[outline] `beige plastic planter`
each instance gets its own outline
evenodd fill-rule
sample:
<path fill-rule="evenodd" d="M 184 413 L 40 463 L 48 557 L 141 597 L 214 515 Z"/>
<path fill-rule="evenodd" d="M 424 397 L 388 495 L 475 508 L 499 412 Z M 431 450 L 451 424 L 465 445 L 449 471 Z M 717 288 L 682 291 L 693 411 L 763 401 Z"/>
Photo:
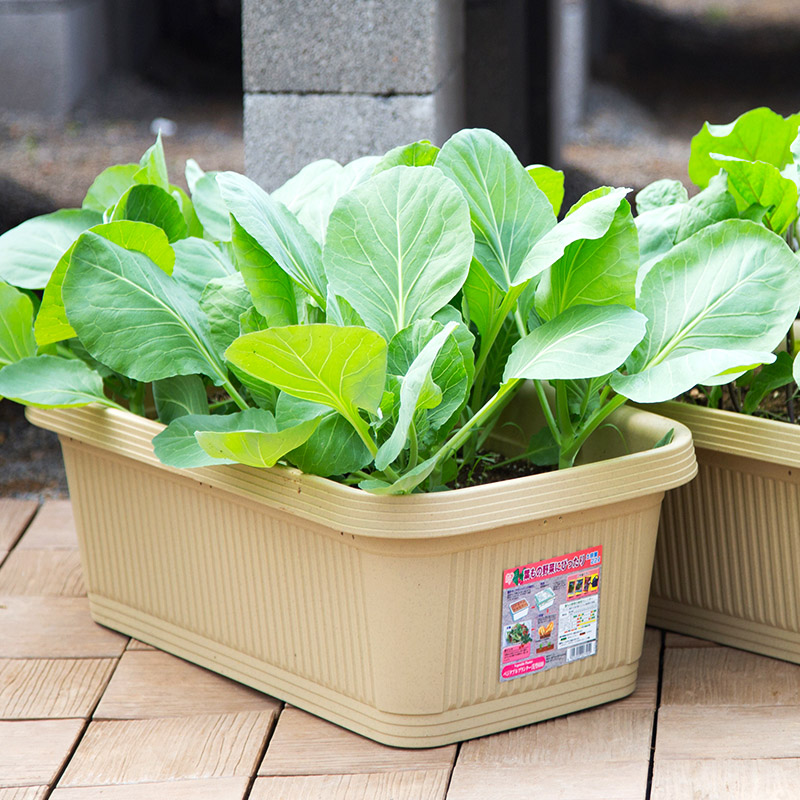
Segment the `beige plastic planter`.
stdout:
<path fill-rule="evenodd" d="M 653 625 L 800 664 L 800 446 L 800 426 L 674 402 L 653 407 L 691 429 L 697 449 L 698 479 L 666 496 L 657 548 L 648 620 Z"/>
<path fill-rule="evenodd" d="M 60 434 L 94 620 L 280 698 L 378 741 L 407 748 L 440 745 L 545 719 L 622 697 L 634 689 L 642 642 L 657 524 L 663 491 L 690 480 L 696 469 L 689 430 L 645 412 L 621 408 L 615 418 L 633 454 L 564 471 L 449 492 L 401 497 L 379 497 L 288 468 L 260 470 L 238 465 L 182 471 L 165 467 L 153 456 L 151 439 L 163 426 L 124 412 L 92 408 L 28 411 L 30 421 Z M 618 433 L 607 429 L 590 447 L 590 459 L 616 456 L 622 446 Z M 533 642 L 509 641 L 511 627 L 526 624 Z M 674 442 L 660 449 L 648 449 L 673 426 Z M 514 587 L 514 573 L 528 582 Z"/>

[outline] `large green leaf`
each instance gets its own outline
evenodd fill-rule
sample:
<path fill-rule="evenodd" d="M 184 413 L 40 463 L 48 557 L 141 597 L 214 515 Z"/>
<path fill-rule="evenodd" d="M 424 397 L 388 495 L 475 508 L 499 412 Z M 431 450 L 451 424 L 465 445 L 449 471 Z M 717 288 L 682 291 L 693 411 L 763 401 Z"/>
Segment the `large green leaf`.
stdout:
<path fill-rule="evenodd" d="M 192 191 L 192 200 L 195 211 L 208 238 L 214 241 L 231 241 L 231 233 L 230 216 L 226 206 L 222 199 L 220 191 L 216 181 L 217 172 L 209 172 L 198 178 Z"/>
<path fill-rule="evenodd" d="M 208 398 L 203 380 L 197 375 L 181 375 L 154 381 L 152 385 L 153 397 L 158 418 L 163 424 L 168 424 L 180 416 L 209 414 Z"/>
<path fill-rule="evenodd" d="M 625 306 L 616 305 L 604 306 L 572 306 L 558 316 L 542 325 L 515 344 L 505 367 L 503 382 L 522 378 L 544 380 L 588 378 L 606 374 L 620 366 L 644 335 L 646 319 L 643 315 Z"/>
<path fill-rule="evenodd" d="M 93 182 L 88 191 L 82 203 L 82 207 L 103 214 L 109 209 L 115 206 L 123 194 L 136 182 L 134 177 L 141 168 L 136 164 L 121 164 L 109 167 L 101 172 Z"/>
<path fill-rule="evenodd" d="M 536 311 L 543 320 L 551 319 L 571 306 L 585 304 L 595 305 L 610 304 L 634 305 L 636 277 L 639 265 L 638 237 L 628 203 L 624 199 L 624 190 L 618 190 L 582 206 L 551 230 L 533 249 L 532 255 L 540 251 L 539 264 L 550 262 L 551 266 L 543 274 L 536 291 L 535 300 Z M 553 235 L 563 226 L 564 230 L 558 238 Z M 544 246 L 547 239 L 554 240 L 551 245 Z"/>
<path fill-rule="evenodd" d="M 51 355 L 40 355 L 24 358 L 0 369 L 0 397 L 6 397 L 22 404 L 45 408 L 54 407 L 58 408 L 82 406 L 95 402 L 113 405 L 104 395 L 102 377 L 79 359 L 69 359 Z"/>
<path fill-rule="evenodd" d="M 467 276 L 473 245 L 468 208 L 457 188 L 433 167 L 399 167 L 381 173 L 342 197 L 331 214 L 323 257 L 330 282 L 336 294 L 346 299 L 367 324 L 387 339 L 418 319 L 429 317 L 441 308 L 458 292 Z"/>
<path fill-rule="evenodd" d="M 714 161 L 725 170 L 729 177 L 729 183 L 740 199 L 739 207 L 743 210 L 752 205 L 759 205 L 767 209 L 764 218 L 771 230 L 781 235 L 798 218 L 798 187 L 793 181 L 783 176 L 778 168 L 765 162 L 757 161 L 746 161 L 726 156 L 714 156 Z"/>
<path fill-rule="evenodd" d="M 692 140 L 688 167 L 689 177 L 697 186 L 706 187 L 709 181 L 720 170 L 711 154 L 720 154 L 750 161 L 762 161 L 781 168 L 791 161 L 790 147 L 797 136 L 800 113 L 784 118 L 767 108 L 762 107 L 746 112 L 730 124 L 717 125 L 706 123 L 700 131 Z"/>
<path fill-rule="evenodd" d="M 237 274 L 213 279 L 207 284 L 200 301 L 200 307 L 207 316 L 210 328 L 210 335 L 221 357 L 229 345 L 240 335 L 240 318 L 252 305 L 250 296 L 241 275 Z"/>
<path fill-rule="evenodd" d="M 294 283 L 290 277 L 258 243 L 236 220 L 232 218 L 232 244 L 236 263 L 249 290 L 254 306 L 264 318 L 269 326 L 279 327 L 298 323 L 297 304 Z"/>
<path fill-rule="evenodd" d="M 321 308 L 325 307 L 327 281 L 323 270 L 320 245 L 291 212 L 281 203 L 269 195 L 250 179 L 233 172 L 224 172 L 217 175 L 216 180 L 227 208 L 241 227 L 273 258 L 275 262 L 309 294 L 313 297 Z"/>
<path fill-rule="evenodd" d="M 411 167 L 428 166 L 434 165 L 440 149 L 428 140 L 421 140 L 409 144 L 396 147 L 386 153 L 376 164 L 373 171 L 374 176 L 395 166 L 407 166 Z"/>
<path fill-rule="evenodd" d="M 201 373 L 218 380 L 225 379 L 224 369 L 215 357 L 207 320 L 198 305 L 171 276 L 167 275 L 145 255 L 124 249 L 95 233 L 87 232 L 77 242 L 63 283 L 62 292 L 68 320 L 91 355 L 114 370 L 134 379 L 147 382 L 177 375 Z"/>
<path fill-rule="evenodd" d="M 490 131 L 479 129 L 461 130 L 446 142 L 437 158 L 436 167 L 456 183 L 468 201 L 475 238 L 475 256 L 503 291 L 518 281 L 518 270 L 534 244 L 557 223 L 550 201 L 531 178 L 506 143 Z"/>
<path fill-rule="evenodd" d="M 469 273 L 463 287 L 464 306 L 467 317 L 474 324 L 482 337 L 486 337 L 489 332 L 498 311 L 506 296 L 482 265 L 474 258 L 471 263 Z"/>
<path fill-rule="evenodd" d="M 33 305 L 29 297 L 8 284 L 0 281 L 0 367 L 36 354 L 36 343 L 33 332 L 33 322 L 34 316 Z"/>
<path fill-rule="evenodd" d="M 93 210 L 81 209 L 65 209 L 30 219 L 0 236 L 0 279 L 14 286 L 29 289 L 44 289 L 60 258 L 82 232 L 102 221 L 102 215 Z"/>
<path fill-rule="evenodd" d="M 138 184 L 133 186 L 124 193 L 115 207 L 111 217 L 112 221 L 123 220 L 131 220 L 149 223 L 163 229 L 171 243 L 186 237 L 188 232 L 186 221 L 178 201 L 167 191 L 155 185 L 145 184 Z"/>
<path fill-rule="evenodd" d="M 685 203 L 689 200 L 687 190 L 680 181 L 671 179 L 661 179 L 651 183 L 638 192 L 635 197 L 637 213 L 641 214 L 656 209 L 680 203 Z"/>
<path fill-rule="evenodd" d="M 526 167 L 527 172 L 547 198 L 551 204 L 554 213 L 557 217 L 560 212 L 564 196 L 564 172 L 560 170 L 556 170 L 548 166 L 539 164 Z"/>
<path fill-rule="evenodd" d="M 743 410 L 747 413 L 754 413 L 759 405 L 770 392 L 786 386 L 793 381 L 793 357 L 787 352 L 778 352 L 774 363 L 766 365 L 757 372 L 747 391 L 743 405 Z"/>
<path fill-rule="evenodd" d="M 235 463 L 232 459 L 212 457 L 202 449 L 195 436 L 197 430 L 214 431 L 227 431 L 239 421 L 230 419 L 239 415 L 216 415 L 202 414 L 200 415 L 183 415 L 172 420 L 167 427 L 152 439 L 155 454 L 165 465 L 180 468 L 192 468 Z M 247 411 L 257 411 L 252 409 Z"/>
<path fill-rule="evenodd" d="M 628 376 L 613 376 L 612 385 L 615 390 L 633 399 L 649 397 L 644 402 L 668 399 L 734 365 L 719 368 L 719 359 L 715 356 L 711 367 L 700 357 L 683 358 L 699 351 L 752 351 L 769 353 L 782 341 L 797 312 L 800 301 L 800 275 L 797 258 L 780 237 L 756 223 L 745 220 L 728 220 L 705 228 L 675 247 L 654 266 L 643 282 L 636 307 L 648 318 L 646 335 L 627 362 Z M 668 362 L 674 362 L 672 367 L 650 372 L 653 368 Z"/>
<path fill-rule="evenodd" d="M 226 352 L 226 357 L 243 376 L 251 375 L 258 380 L 265 381 L 298 398 L 326 405 L 338 411 L 355 425 L 359 407 L 375 413 L 381 400 L 386 372 L 386 341 L 376 333 L 365 328 L 317 324 L 270 329 L 245 335 L 236 340 Z"/>
<path fill-rule="evenodd" d="M 155 142 L 144 154 L 139 161 L 140 167 L 134 177 L 137 183 L 147 185 L 153 185 L 166 191 L 170 190 L 166 163 L 160 131 Z"/>
<path fill-rule="evenodd" d="M 236 272 L 235 268 L 224 252 L 218 247 L 210 242 L 195 238 L 188 238 L 175 242 L 173 247 L 175 255 L 175 266 L 172 275 L 190 297 L 198 301 L 209 281 L 216 278 L 223 278 Z"/>
<path fill-rule="evenodd" d="M 147 223 L 122 220 L 93 226 L 91 231 L 129 250 L 134 250 L 146 255 L 167 274 L 172 274 L 175 261 L 175 254 L 163 230 Z M 62 286 L 74 248 L 74 243 L 60 259 L 45 288 L 41 305 L 35 324 L 35 333 L 38 344 L 42 346 L 75 337 L 76 333 L 68 322 L 62 296 Z"/>

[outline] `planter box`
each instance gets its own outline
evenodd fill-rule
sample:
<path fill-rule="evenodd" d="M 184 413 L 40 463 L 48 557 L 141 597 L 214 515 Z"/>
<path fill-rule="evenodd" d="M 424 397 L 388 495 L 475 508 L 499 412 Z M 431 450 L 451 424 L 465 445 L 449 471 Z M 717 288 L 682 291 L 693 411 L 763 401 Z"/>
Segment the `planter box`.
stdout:
<path fill-rule="evenodd" d="M 800 664 L 800 435 L 800 427 L 781 422 L 673 402 L 653 407 L 691 429 L 697 449 L 698 478 L 690 484 L 667 494 L 658 541 L 648 621 L 660 627 Z"/>
<path fill-rule="evenodd" d="M 163 426 L 124 412 L 92 408 L 27 411 L 32 423 L 60 433 L 94 620 L 280 698 L 380 742 L 407 747 L 434 746 L 530 723 L 622 697 L 634 689 L 642 642 L 657 525 L 663 490 L 691 480 L 696 466 L 689 431 L 646 412 L 623 408 L 614 416 L 632 454 L 567 470 L 449 492 L 401 497 L 379 497 L 289 468 L 260 469 L 226 465 L 182 472 L 162 465 L 152 453 L 151 439 Z M 528 629 L 534 642 L 510 641 L 511 608 L 526 591 L 531 595 Z M 606 427 L 589 447 L 589 459 L 615 457 L 624 446 L 618 432 Z M 540 624 L 533 592 L 549 587 L 543 607 L 557 627 Z M 537 565 L 548 577 L 518 592 L 512 576 L 535 575 Z M 555 641 L 567 632 L 570 610 L 584 607 L 585 615 L 572 615 L 574 641 L 558 648 Z M 677 432 L 670 446 L 648 449 L 673 426 Z M 553 573 L 570 568 L 559 584 Z M 569 605 L 567 590 L 582 606 Z"/>

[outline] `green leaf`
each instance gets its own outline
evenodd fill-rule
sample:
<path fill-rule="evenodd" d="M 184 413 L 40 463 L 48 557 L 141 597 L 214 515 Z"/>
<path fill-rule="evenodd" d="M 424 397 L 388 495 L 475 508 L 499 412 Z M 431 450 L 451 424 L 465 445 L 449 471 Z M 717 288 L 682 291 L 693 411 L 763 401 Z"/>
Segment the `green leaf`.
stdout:
<path fill-rule="evenodd" d="M 278 387 L 290 395 L 334 408 L 354 424 L 359 408 L 375 413 L 381 400 L 386 372 L 386 342 L 376 333 L 365 328 L 317 324 L 274 328 L 242 336 L 233 343 L 226 353 L 226 358 L 245 376 L 249 375 Z"/>
<path fill-rule="evenodd" d="M 201 414 L 180 416 L 171 421 L 167 427 L 152 439 L 155 454 L 165 465 L 180 468 L 192 468 L 235 463 L 232 459 L 212 457 L 202 449 L 195 437 L 195 432 L 199 430 L 212 431 L 227 431 L 241 423 L 240 414 L 218 415 Z M 260 410 L 251 409 L 247 412 Z"/>
<path fill-rule="evenodd" d="M 474 258 L 471 263 L 468 275 L 463 287 L 466 314 L 468 318 L 476 327 L 481 337 L 485 337 L 489 332 L 495 317 L 506 296 L 482 265 Z"/>
<path fill-rule="evenodd" d="M 192 190 L 192 200 L 195 211 L 208 237 L 214 241 L 231 241 L 231 232 L 230 215 L 221 195 L 216 179 L 217 172 L 208 172 L 197 179 Z"/>
<path fill-rule="evenodd" d="M 91 355 L 116 371 L 136 380 L 147 382 L 177 375 L 201 373 L 222 381 L 225 377 L 224 369 L 215 357 L 207 320 L 197 304 L 172 277 L 167 275 L 144 254 L 124 249 L 93 232 L 86 232 L 77 242 L 63 283 L 62 292 L 68 320 Z"/>
<path fill-rule="evenodd" d="M 776 360 L 771 364 L 763 366 L 756 374 L 747 392 L 743 405 L 743 410 L 750 415 L 755 411 L 767 395 L 776 390 L 784 387 L 793 382 L 793 358 L 788 352 L 781 352 L 776 354 Z"/>
<path fill-rule="evenodd" d="M 173 276 L 189 296 L 199 302 L 205 288 L 211 280 L 225 277 L 236 273 L 233 265 L 222 250 L 210 242 L 195 238 L 188 238 L 177 241 L 174 245 L 175 261 Z"/>
<path fill-rule="evenodd" d="M 753 204 L 766 209 L 765 219 L 771 230 L 781 235 L 798 217 L 798 187 L 792 180 L 782 176 L 778 168 L 770 164 L 759 161 L 751 162 L 725 156 L 713 156 L 713 160 L 726 171 L 729 177 L 729 185 L 733 188 L 740 199 L 739 206 L 742 211 Z"/>
<path fill-rule="evenodd" d="M 399 479 L 392 483 L 375 479 L 364 480 L 359 483 L 360 488 L 371 493 L 381 495 L 394 495 L 409 494 L 431 475 L 438 465 L 438 456 L 433 456 L 419 464 L 413 469 L 403 474 Z"/>
<path fill-rule="evenodd" d="M 627 363 L 628 376 L 613 376 L 612 388 L 631 399 L 652 402 L 669 399 L 714 375 L 732 367 L 718 351 L 771 351 L 782 341 L 797 312 L 800 299 L 800 274 L 795 256 L 783 240 L 760 225 L 746 220 L 728 220 L 705 228 L 675 247 L 654 266 L 643 281 L 637 307 L 648 319 L 646 335 Z M 731 358 L 745 366 L 748 362 L 746 356 Z M 695 355 L 698 351 L 712 353 L 707 360 Z M 675 363 L 656 372 L 650 370 L 668 362 Z"/>
<path fill-rule="evenodd" d="M 763 161 L 780 169 L 792 160 L 790 148 L 798 133 L 800 113 L 784 118 L 767 108 L 762 107 L 746 112 L 731 123 L 722 125 L 705 124 L 698 134 L 692 139 L 688 170 L 690 179 L 699 187 L 706 187 L 719 168 L 711 154 L 719 154 L 751 161 Z"/>
<path fill-rule="evenodd" d="M 180 416 L 209 414 L 208 398 L 203 380 L 197 375 L 182 375 L 156 381 L 152 383 L 153 396 L 158 419 L 164 424 L 168 424 Z"/>
<path fill-rule="evenodd" d="M 0 279 L 14 286 L 30 289 L 43 289 L 61 257 L 83 231 L 103 221 L 102 216 L 95 211 L 83 209 L 65 209 L 49 214 L 35 217 L 15 227 L 0 236 Z"/>
<path fill-rule="evenodd" d="M 82 406 L 95 402 L 113 405 L 104 395 L 102 377 L 78 359 L 67 359 L 50 355 L 39 355 L 22 359 L 0 369 L 0 397 L 5 397 L 22 404 L 45 408 L 58 408 Z"/>
<path fill-rule="evenodd" d="M 8 284 L 0 281 L 0 369 L 13 362 L 17 362 L 24 358 L 35 355 L 36 351 L 36 343 L 33 332 L 33 324 L 34 314 L 33 305 L 29 297 Z"/>
<path fill-rule="evenodd" d="M 200 307 L 208 318 L 211 338 L 217 349 L 220 356 L 240 334 L 240 318 L 252 305 L 250 295 L 239 273 L 225 277 L 213 279 L 207 284 L 200 301 Z"/>
<path fill-rule="evenodd" d="M 153 185 L 167 191 L 169 190 L 169 183 L 165 158 L 160 131 L 155 143 L 144 153 L 139 162 L 140 168 L 134 176 L 135 182 L 145 185 Z"/>
<path fill-rule="evenodd" d="M 563 171 L 554 169 L 545 165 L 537 164 L 526 167 L 526 170 L 542 192 L 545 194 L 551 205 L 556 216 L 560 213 L 564 196 L 564 175 Z"/>
<path fill-rule="evenodd" d="M 254 306 L 272 328 L 298 324 L 297 304 L 293 280 L 258 243 L 255 239 L 246 232 L 235 219 L 232 219 L 232 244 L 236 263 L 250 292 Z"/>
<path fill-rule="evenodd" d="M 552 433 L 549 427 L 545 426 L 531 437 L 525 452 L 525 456 L 534 464 L 538 466 L 550 466 L 558 463 L 559 453 L 559 447 L 555 441 Z"/>
<path fill-rule="evenodd" d="M 123 194 L 112 213 L 111 221 L 130 220 L 149 223 L 163 229 L 171 243 L 187 237 L 187 225 L 178 202 L 165 190 L 154 185 L 134 185 Z"/>
<path fill-rule="evenodd" d="M 639 214 L 655 209 L 688 202 L 688 191 L 680 181 L 664 178 L 651 183 L 636 194 L 635 199 L 636 207 Z"/>
<path fill-rule="evenodd" d="M 537 288 L 535 298 L 535 310 L 543 320 L 551 319 L 573 305 L 623 304 L 633 306 L 635 301 L 635 282 L 639 265 L 638 252 L 638 239 L 629 204 L 624 200 L 625 188 L 583 205 L 563 220 L 535 245 L 522 269 L 523 276 L 541 273 L 543 265 L 547 265 Z"/>
<path fill-rule="evenodd" d="M 323 270 L 320 246 L 291 212 L 280 202 L 274 199 L 248 178 L 233 172 L 224 172 L 217 175 L 216 179 L 226 206 L 238 223 L 275 261 L 278 265 L 324 308 L 325 304 L 327 281 Z"/>
<path fill-rule="evenodd" d="M 238 428 L 225 431 L 196 431 L 195 436 L 201 448 L 213 457 L 228 459 L 254 467 L 272 467 L 289 452 L 298 447 L 310 437 L 319 424 L 319 418 L 308 420 L 293 426 L 280 428 L 271 412 L 253 409 L 237 414 L 228 415 L 226 419 L 232 422 L 236 420 Z"/>
<path fill-rule="evenodd" d="M 197 181 L 204 175 L 207 174 L 205 172 L 194 159 L 190 158 L 186 161 L 184 173 L 187 185 L 191 194 L 194 192 Z"/>
<path fill-rule="evenodd" d="M 176 202 L 180 210 L 187 228 L 187 237 L 191 237 L 204 238 L 204 233 L 203 227 L 195 211 L 194 205 L 189 197 L 184 190 L 176 186 L 170 185 L 169 190 L 171 195 Z"/>
<path fill-rule="evenodd" d="M 572 307 L 533 331 L 514 345 L 503 375 L 503 382 L 522 378 L 543 380 L 589 378 L 609 373 L 623 363 L 644 334 L 646 321 L 643 315 L 625 306 L 584 306 Z"/>
<path fill-rule="evenodd" d="M 376 164 L 373 171 L 373 176 L 390 169 L 395 166 L 405 166 L 414 167 L 434 165 L 440 149 L 428 140 L 421 140 L 409 144 L 396 147 L 386 153 Z"/>
<path fill-rule="evenodd" d="M 375 467 L 382 471 L 394 461 L 402 451 L 407 441 L 408 434 L 414 415 L 420 407 L 433 408 L 441 402 L 442 394 L 440 390 L 437 402 L 421 402 L 425 387 L 431 383 L 434 363 L 446 341 L 456 327 L 456 322 L 451 322 L 431 338 L 411 363 L 406 372 L 402 374 L 398 420 L 390 436 L 379 448 L 375 458 Z"/>
<path fill-rule="evenodd" d="M 135 176 L 140 168 L 138 164 L 121 164 L 109 167 L 101 172 L 94 181 L 87 192 L 82 204 L 83 208 L 95 211 L 102 215 L 109 209 L 114 207 L 122 196 L 135 182 Z"/>
<path fill-rule="evenodd" d="M 323 256 L 326 269 L 334 292 L 348 301 L 366 324 L 388 339 L 417 319 L 429 317 L 445 305 L 460 289 L 468 273 L 473 244 L 467 206 L 457 188 L 433 167 L 410 168 L 400 166 L 382 173 L 340 198 L 331 216 Z"/>
<path fill-rule="evenodd" d="M 328 411 L 320 420 L 319 425 L 306 442 L 286 455 L 287 459 L 304 472 L 323 476 L 342 475 L 361 469 L 372 461 L 373 455 L 347 420 L 336 412 Z M 281 402 L 279 398 L 279 410 Z"/>
<path fill-rule="evenodd" d="M 169 244 L 166 235 L 162 229 L 146 223 L 123 220 L 94 226 L 89 230 L 129 250 L 133 250 L 145 254 L 168 275 L 172 273 L 175 261 L 175 253 Z M 76 333 L 68 321 L 62 298 L 63 283 L 74 248 L 74 243 L 60 259 L 45 288 L 41 306 L 35 322 L 35 333 L 38 344 L 42 346 L 75 337 Z"/>
<path fill-rule="evenodd" d="M 468 201 L 475 238 L 475 257 L 504 292 L 518 280 L 519 269 L 532 246 L 557 223 L 550 201 L 531 178 L 506 143 L 490 131 L 473 129 L 460 131 L 446 142 L 437 158 L 436 167 L 455 182 Z"/>

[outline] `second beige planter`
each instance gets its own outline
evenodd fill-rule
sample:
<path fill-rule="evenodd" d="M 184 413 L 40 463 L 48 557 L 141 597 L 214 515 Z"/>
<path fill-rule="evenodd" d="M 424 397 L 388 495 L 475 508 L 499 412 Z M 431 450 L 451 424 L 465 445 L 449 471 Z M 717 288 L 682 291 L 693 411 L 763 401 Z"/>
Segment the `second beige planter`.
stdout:
<path fill-rule="evenodd" d="M 163 466 L 153 454 L 151 439 L 163 426 L 124 412 L 90 407 L 70 410 L 28 410 L 30 421 L 60 434 L 79 537 L 91 611 L 96 621 L 273 695 L 381 742 L 410 747 L 434 746 L 534 722 L 622 697 L 634 690 L 642 642 L 655 539 L 663 490 L 688 481 L 696 471 L 690 433 L 678 424 L 672 444 L 650 449 L 674 424 L 646 412 L 622 408 L 614 418 L 632 454 L 616 457 L 623 447 L 618 432 L 607 429 L 588 447 L 591 463 L 568 470 L 455 491 L 400 497 L 381 497 L 288 468 L 260 470 L 238 465 L 181 471 Z"/>
<path fill-rule="evenodd" d="M 648 618 L 649 624 L 800 664 L 800 426 L 674 402 L 652 407 L 689 427 L 696 443 L 699 472 L 694 482 L 669 493 L 665 499 L 656 556 Z"/>

